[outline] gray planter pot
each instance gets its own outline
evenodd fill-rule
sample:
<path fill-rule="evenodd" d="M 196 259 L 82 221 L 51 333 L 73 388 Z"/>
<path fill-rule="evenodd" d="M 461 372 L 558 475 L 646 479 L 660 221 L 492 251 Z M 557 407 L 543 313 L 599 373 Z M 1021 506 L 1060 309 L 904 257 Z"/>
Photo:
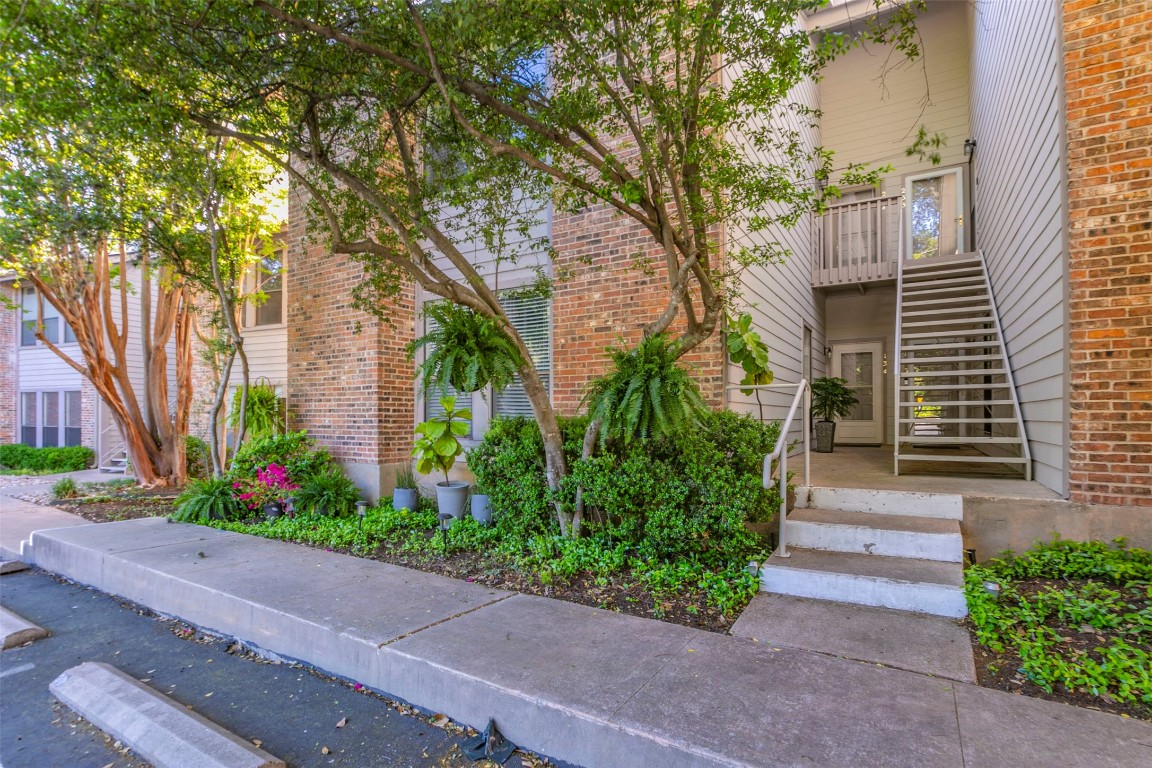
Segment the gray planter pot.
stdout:
<path fill-rule="evenodd" d="M 264 504 L 262 510 L 267 520 L 271 520 L 279 517 L 284 514 L 283 506 L 278 502 L 269 502 L 271 503 Z"/>
<path fill-rule="evenodd" d="M 815 441 L 814 452 L 828 453 L 833 452 L 834 439 L 836 423 L 831 421 L 817 421 L 814 428 L 815 436 Z"/>
<path fill-rule="evenodd" d="M 452 481 L 446 483 L 442 482 L 436 485 L 437 504 L 440 513 L 448 513 L 457 519 L 461 518 L 467 503 L 470 485 L 464 482 Z"/>
<path fill-rule="evenodd" d="M 402 509 L 407 509 L 410 511 L 416 511 L 418 504 L 418 493 L 416 489 L 408 488 L 395 488 L 393 492 L 392 501 L 393 508 L 397 510 Z"/>
<path fill-rule="evenodd" d="M 490 524 L 492 519 L 492 509 L 489 495 L 484 494 L 473 494 L 471 497 L 471 514 L 473 519 L 478 523 L 486 526 Z"/>

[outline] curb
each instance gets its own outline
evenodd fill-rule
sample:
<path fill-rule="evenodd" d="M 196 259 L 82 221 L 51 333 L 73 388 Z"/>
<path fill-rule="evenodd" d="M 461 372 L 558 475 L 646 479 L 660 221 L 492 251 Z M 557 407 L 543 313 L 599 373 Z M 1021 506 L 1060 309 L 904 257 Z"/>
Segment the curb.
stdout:
<path fill-rule="evenodd" d="M 194 712 L 188 710 L 116 668 L 104 663 L 86 662 L 64 672 L 48 686 L 58 699 L 97 727 L 123 742 L 139 755 L 158 768 L 285 768 L 285 763 Z"/>

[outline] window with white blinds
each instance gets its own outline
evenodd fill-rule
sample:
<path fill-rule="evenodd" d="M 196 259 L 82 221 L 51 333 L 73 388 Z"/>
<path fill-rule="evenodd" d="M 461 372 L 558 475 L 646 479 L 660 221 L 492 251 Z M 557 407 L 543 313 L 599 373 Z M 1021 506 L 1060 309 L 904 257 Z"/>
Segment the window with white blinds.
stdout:
<path fill-rule="evenodd" d="M 501 304 L 511 323 L 528 347 L 532 361 L 543 382 L 545 388 L 549 388 L 552 368 L 551 313 L 550 298 L 510 293 L 501 296 Z M 520 416 L 533 417 L 532 408 L 518 374 L 513 383 L 503 390 L 495 393 L 493 399 L 493 414 L 501 416 Z"/>

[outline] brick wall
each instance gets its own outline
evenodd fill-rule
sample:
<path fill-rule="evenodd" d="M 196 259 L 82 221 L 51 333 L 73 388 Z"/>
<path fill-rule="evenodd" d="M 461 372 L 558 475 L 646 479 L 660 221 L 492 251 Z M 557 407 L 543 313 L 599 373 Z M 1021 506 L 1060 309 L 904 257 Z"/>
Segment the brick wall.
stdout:
<path fill-rule="evenodd" d="M 1149 202 L 1152 163 L 1152 3 L 1147 0 L 1078 0 L 1063 4 L 1068 135 L 1071 412 L 1070 495 L 1075 502 L 1152 506 L 1152 214 Z"/>
<path fill-rule="evenodd" d="M 10 308 L 8 302 L 14 302 L 17 295 L 10 283 L 0 283 L 0 443 L 18 443 L 18 398 L 19 310 Z"/>
<path fill-rule="evenodd" d="M 554 356 L 553 401 L 560 414 L 576 413 L 589 380 L 608 371 L 611 362 L 605 351 L 609 346 L 633 346 L 641 339 L 643 327 L 663 312 L 668 292 L 662 252 L 645 229 L 603 204 L 575 214 L 556 213 L 553 218 L 553 246 L 556 252 L 556 273 L 558 277 L 553 296 Z M 691 369 L 708 404 L 718 408 L 723 402 L 723 356 L 719 333 L 696 348 L 683 360 Z M 638 269 L 638 256 L 646 263 L 654 269 Z"/>
<path fill-rule="evenodd" d="M 383 464 L 408 460 L 411 448 L 415 411 L 413 367 L 406 359 L 403 346 L 412 338 L 414 323 L 414 291 L 410 287 L 393 305 L 390 325 L 350 307 L 352 289 L 362 280 L 362 268 L 346 257 L 333 255 L 321 244 L 310 241 L 306 232 L 306 216 L 300 191 L 294 189 L 289 201 L 287 294 L 291 299 L 288 310 L 288 375 L 287 388 L 289 423 L 292 429 L 306 429 L 342 463 Z"/>

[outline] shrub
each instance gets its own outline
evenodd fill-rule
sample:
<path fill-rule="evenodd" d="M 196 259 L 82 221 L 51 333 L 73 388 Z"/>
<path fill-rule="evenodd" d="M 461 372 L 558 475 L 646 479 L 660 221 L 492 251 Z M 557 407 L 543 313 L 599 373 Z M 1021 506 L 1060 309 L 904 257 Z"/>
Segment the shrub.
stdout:
<path fill-rule="evenodd" d="M 77 471 L 85 469 L 90 466 L 95 457 L 92 449 L 82 446 L 36 448 L 21 444 L 0 445 L 0 466 L 8 469 L 51 473 Z"/>
<path fill-rule="evenodd" d="M 190 479 L 205 478 L 211 474 L 212 468 L 208 444 L 203 440 L 195 436 L 189 435 L 185 438 L 186 461 L 186 471 Z"/>
<path fill-rule="evenodd" d="M 467 462 L 479 485 L 485 489 L 491 500 L 496 528 L 504 535 L 523 540 L 540 533 L 552 532 L 556 524 L 550 504 L 551 496 L 547 484 L 543 443 L 538 426 L 533 420 L 522 417 L 494 419 L 482 442 L 468 453 Z M 559 419 L 565 442 L 565 452 L 569 465 L 579 457 L 587 418 Z"/>
<path fill-rule="evenodd" d="M 336 467 L 314 476 L 305 481 L 293 495 L 296 510 L 305 514 L 325 514 L 335 517 L 350 515 L 360 497 L 359 488 Z"/>
<path fill-rule="evenodd" d="M 275 502 L 282 503 L 300 487 L 291 481 L 285 468 L 278 464 L 272 463 L 262 469 L 257 469 L 255 478 L 241 478 L 232 482 L 231 487 L 237 500 L 253 511 L 260 510 L 264 505 Z"/>
<path fill-rule="evenodd" d="M 231 481 L 225 478 L 211 478 L 191 481 L 175 502 L 175 510 L 170 517 L 177 522 L 203 523 L 213 520 L 236 520 L 244 514 L 244 508 L 234 494 Z"/>
<path fill-rule="evenodd" d="M 261 437 L 245 442 L 234 457 L 229 475 L 235 480 L 246 479 L 255 480 L 257 471 L 275 463 L 284 468 L 292 482 L 299 484 L 334 467 L 334 461 L 325 449 L 315 447 L 314 441 L 303 431 Z"/>
<path fill-rule="evenodd" d="M 77 485 L 71 477 L 66 477 L 59 480 L 51 486 L 51 493 L 54 499 L 69 499 L 74 498 L 80 495 Z"/>

